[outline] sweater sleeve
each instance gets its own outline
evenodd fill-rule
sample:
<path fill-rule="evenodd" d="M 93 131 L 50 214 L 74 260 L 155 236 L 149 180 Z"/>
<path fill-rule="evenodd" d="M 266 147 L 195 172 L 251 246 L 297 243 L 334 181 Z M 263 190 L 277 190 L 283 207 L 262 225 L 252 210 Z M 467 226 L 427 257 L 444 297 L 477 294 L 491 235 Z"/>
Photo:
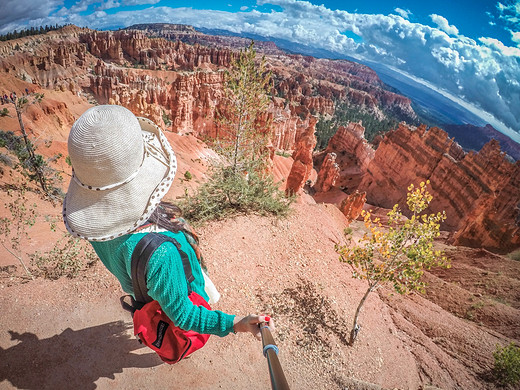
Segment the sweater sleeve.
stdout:
<path fill-rule="evenodd" d="M 180 255 L 172 243 L 167 242 L 160 246 L 154 253 L 149 262 L 147 274 L 147 280 L 148 294 L 159 303 L 161 307 L 174 324 L 184 330 L 192 330 L 204 334 L 213 334 L 223 337 L 230 333 L 233 329 L 234 315 L 230 315 L 217 310 L 209 310 L 201 306 L 196 306 L 189 300 L 188 295 L 187 285 Z"/>

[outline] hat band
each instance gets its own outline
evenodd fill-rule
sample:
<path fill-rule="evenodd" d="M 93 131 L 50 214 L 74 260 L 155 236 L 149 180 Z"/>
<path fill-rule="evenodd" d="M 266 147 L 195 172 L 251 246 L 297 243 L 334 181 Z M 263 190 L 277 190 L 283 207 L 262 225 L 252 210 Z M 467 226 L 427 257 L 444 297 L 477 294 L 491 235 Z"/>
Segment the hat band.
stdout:
<path fill-rule="evenodd" d="M 106 186 L 98 187 L 87 185 L 81 182 L 77 177 L 74 172 L 73 170 L 72 174 L 72 178 L 76 184 L 77 184 L 83 188 L 90 190 L 96 191 L 100 191 L 109 190 L 117 187 L 127 183 L 133 180 L 137 175 L 140 169 L 140 166 L 135 172 L 126 179 L 123 181 L 112 184 Z"/>
<path fill-rule="evenodd" d="M 72 168 L 72 178 L 74 182 L 83 188 L 94 191 L 100 191 L 109 190 L 120 186 L 128 183 L 134 179 L 138 174 L 145 160 L 146 155 L 148 154 L 146 144 L 145 145 L 145 151 L 143 154 L 143 158 L 138 168 L 128 177 L 125 180 L 104 186 L 98 187 L 87 185 L 81 182 L 77 177 L 74 172 L 74 168 Z"/>

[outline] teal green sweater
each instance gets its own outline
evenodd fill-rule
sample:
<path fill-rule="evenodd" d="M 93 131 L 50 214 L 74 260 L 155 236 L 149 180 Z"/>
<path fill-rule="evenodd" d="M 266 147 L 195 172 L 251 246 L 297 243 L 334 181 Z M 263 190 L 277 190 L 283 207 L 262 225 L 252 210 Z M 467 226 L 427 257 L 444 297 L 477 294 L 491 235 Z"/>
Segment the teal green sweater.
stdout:
<path fill-rule="evenodd" d="M 180 255 L 173 243 L 167 242 L 159 247 L 152 256 L 146 269 L 148 293 L 152 298 L 158 302 L 166 314 L 173 322 L 177 326 L 185 330 L 193 330 L 199 333 L 208 334 L 213 334 L 223 337 L 233 331 L 234 315 L 230 315 L 217 310 L 208 310 L 201 306 L 196 306 L 189 300 L 186 280 Z M 99 242 L 91 241 L 92 246 L 103 263 L 111 273 L 116 276 L 125 292 L 133 295 L 131 276 L 131 257 L 134 249 L 138 242 L 146 233 L 133 233 L 109 241 Z M 199 294 L 207 301 L 208 297 L 204 289 L 205 285 L 200 265 L 193 250 L 182 232 L 177 233 L 169 232 L 160 233 L 174 238 L 180 243 L 183 251 L 188 255 L 192 269 L 194 280 L 191 284 L 192 290 Z"/>

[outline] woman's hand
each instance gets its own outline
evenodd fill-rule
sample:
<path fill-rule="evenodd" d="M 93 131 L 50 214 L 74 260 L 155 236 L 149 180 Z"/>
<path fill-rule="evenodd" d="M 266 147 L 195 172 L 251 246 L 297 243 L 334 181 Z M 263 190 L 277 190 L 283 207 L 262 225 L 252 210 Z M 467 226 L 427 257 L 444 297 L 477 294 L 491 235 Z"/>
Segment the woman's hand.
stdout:
<path fill-rule="evenodd" d="M 234 322 L 233 328 L 236 333 L 243 332 L 249 332 L 253 334 L 258 340 L 261 340 L 261 334 L 260 329 L 258 325 L 262 323 L 266 323 L 271 331 L 275 330 L 274 321 L 268 316 L 249 315 L 245 317 L 240 317 L 236 316 Z"/>

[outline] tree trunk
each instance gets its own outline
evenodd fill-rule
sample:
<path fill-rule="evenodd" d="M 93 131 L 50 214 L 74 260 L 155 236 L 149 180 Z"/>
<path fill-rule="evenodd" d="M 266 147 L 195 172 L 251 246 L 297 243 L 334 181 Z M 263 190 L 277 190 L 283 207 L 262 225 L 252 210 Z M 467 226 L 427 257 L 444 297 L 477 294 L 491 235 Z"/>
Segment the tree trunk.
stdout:
<path fill-rule="evenodd" d="M 44 176 L 41 171 L 41 167 L 37 166 L 35 153 L 29 140 L 23 123 L 21 110 L 15 102 L 15 108 L 17 115 L 20 127 L 26 146 L 28 152 L 31 160 L 31 165 L 34 170 L 43 191 L 46 195 L 48 193 L 47 190 Z"/>
<path fill-rule="evenodd" d="M 375 286 L 370 286 L 365 293 L 358 305 L 354 318 L 353 325 L 350 334 L 349 346 L 350 345 L 352 346 L 357 336 L 359 331 L 358 322 L 358 318 L 362 308 L 369 294 L 374 290 Z"/>

